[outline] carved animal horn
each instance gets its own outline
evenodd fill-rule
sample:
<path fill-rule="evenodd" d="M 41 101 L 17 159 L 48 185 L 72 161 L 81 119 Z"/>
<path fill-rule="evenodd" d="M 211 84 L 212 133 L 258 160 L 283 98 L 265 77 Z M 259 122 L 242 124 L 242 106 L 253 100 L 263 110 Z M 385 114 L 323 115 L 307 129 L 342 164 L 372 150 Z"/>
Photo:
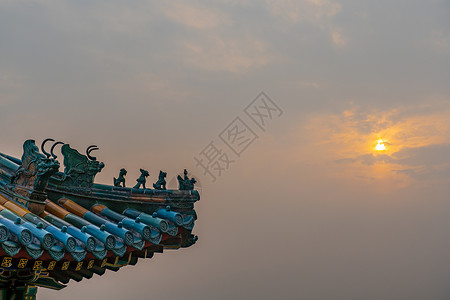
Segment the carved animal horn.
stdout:
<path fill-rule="evenodd" d="M 55 141 L 55 140 L 51 138 L 48 138 L 44 140 L 41 145 L 41 150 L 43 153 L 44 154 L 45 154 L 47 158 L 50 158 L 51 154 L 45 151 L 44 147 L 46 142 L 51 141 Z"/>
<path fill-rule="evenodd" d="M 93 161 L 96 161 L 96 157 L 91 156 L 90 153 L 95 150 L 96 150 L 100 149 L 95 145 L 93 145 L 89 146 L 86 150 L 86 154 L 89 159 Z"/>
<path fill-rule="evenodd" d="M 55 143 L 54 143 L 52 147 L 51 148 L 51 154 L 54 159 L 58 158 L 57 157 L 54 153 L 54 151 L 55 147 L 59 144 L 64 144 L 63 142 L 59 141 Z"/>

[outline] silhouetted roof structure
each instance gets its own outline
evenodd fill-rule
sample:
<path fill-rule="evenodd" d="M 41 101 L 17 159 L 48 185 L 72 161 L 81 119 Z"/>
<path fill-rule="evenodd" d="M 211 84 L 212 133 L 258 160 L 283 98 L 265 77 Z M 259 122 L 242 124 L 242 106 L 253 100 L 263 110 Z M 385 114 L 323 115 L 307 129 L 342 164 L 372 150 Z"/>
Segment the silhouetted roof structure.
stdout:
<path fill-rule="evenodd" d="M 20 299 L 35 299 L 37 286 L 61 290 L 71 279 L 77 281 L 91 277 L 95 274 L 102 275 L 108 270 L 116 271 L 125 266 L 136 264 L 140 258 L 150 258 L 156 253 L 161 253 L 165 249 L 175 249 L 192 246 L 198 238 L 191 233 L 197 218 L 193 204 L 200 199 L 199 194 L 197 190 L 165 190 L 165 173 L 161 171 L 159 181 L 153 186 L 160 189 L 142 189 L 137 186 L 133 188 L 125 187 L 125 178 L 126 170 L 121 171 L 118 179 L 114 178 L 114 186 L 95 184 L 94 177 L 105 166 L 89 153 L 97 147 L 91 145 L 84 156 L 65 143 L 61 149 L 64 159 L 64 173 L 58 172 L 59 164 L 53 151 L 56 144 L 52 148 L 51 153 L 46 152 L 42 144 L 42 155 L 32 140 L 24 142 L 24 153 L 21 159 L 16 158 L 0 153 L 0 289 Z M 145 187 L 145 176 L 141 176 L 137 181 Z"/>

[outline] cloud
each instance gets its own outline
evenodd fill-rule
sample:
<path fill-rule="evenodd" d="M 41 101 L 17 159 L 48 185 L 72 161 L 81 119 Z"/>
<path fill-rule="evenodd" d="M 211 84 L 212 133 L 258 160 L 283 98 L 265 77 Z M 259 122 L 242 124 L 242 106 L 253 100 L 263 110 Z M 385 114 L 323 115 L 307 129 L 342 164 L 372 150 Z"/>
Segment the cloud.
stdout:
<path fill-rule="evenodd" d="M 216 3 L 206 6 L 192 3 L 187 4 L 183 2 L 171 2 L 160 7 L 169 21 L 180 24 L 188 29 L 185 36 L 179 38 L 176 49 L 177 55 L 185 65 L 206 71 L 226 71 L 234 73 L 241 73 L 253 68 L 263 66 L 269 63 L 272 58 L 265 43 L 249 30 L 249 28 L 238 22 L 234 22 L 226 10 L 218 10 L 215 6 Z M 228 6 L 236 5 L 236 3 L 228 3 L 223 3 Z"/>
<path fill-rule="evenodd" d="M 227 1 L 204 4 L 177 1 L 173 2 L 166 2 L 155 5 L 155 9 L 161 11 L 166 21 L 180 25 L 184 34 L 176 37 L 171 36 L 173 47 L 169 50 L 180 62 L 188 67 L 204 71 L 223 71 L 235 73 L 240 73 L 263 66 L 272 61 L 273 57 L 269 52 L 266 43 L 255 34 L 247 23 L 242 24 L 248 20 L 235 20 L 228 11 L 237 5 L 241 6 L 246 4 Z"/>
<path fill-rule="evenodd" d="M 287 0 L 266 0 L 266 6 L 269 12 L 274 15 L 289 21 L 294 22 L 306 21 L 309 22 L 315 22 L 325 17 L 332 17 L 341 11 L 341 5 L 338 3 L 326 0 L 305 0 L 301 1 Z"/>
<path fill-rule="evenodd" d="M 332 43 L 335 47 L 340 48 L 346 45 L 348 39 L 344 36 L 342 28 L 339 28 L 334 25 L 331 18 L 341 12 L 342 8 L 340 4 L 336 2 L 327 0 L 304 0 L 300 1 L 288 0 L 266 0 L 266 8 L 270 13 L 273 16 L 293 25 L 299 23 L 309 23 L 317 26 L 328 34 Z"/>
<path fill-rule="evenodd" d="M 298 83 L 299 85 L 303 87 L 310 88 L 318 89 L 320 88 L 320 84 L 316 82 L 310 81 L 302 81 Z"/>
<path fill-rule="evenodd" d="M 188 4 L 183 2 L 173 2 L 169 3 L 165 2 L 162 9 L 166 17 L 170 20 L 181 24 L 190 27 L 197 29 L 211 29 L 220 26 L 227 25 L 231 25 L 231 19 L 224 13 L 209 7 L 202 6 L 191 3 Z"/>
<path fill-rule="evenodd" d="M 347 43 L 347 39 L 343 36 L 342 31 L 341 29 L 334 29 L 330 31 L 330 32 L 334 45 L 338 47 L 342 47 L 346 45 Z"/>
<path fill-rule="evenodd" d="M 375 155 L 371 153 L 370 154 L 366 154 L 358 156 L 356 160 L 354 161 L 359 162 L 363 164 L 363 165 L 372 166 L 378 163 L 391 163 L 395 161 L 389 156 L 387 155 Z"/>
<path fill-rule="evenodd" d="M 448 121 L 450 114 L 450 110 L 442 103 L 435 103 L 424 105 L 406 106 L 388 110 L 381 110 L 357 107 L 353 107 L 336 114 L 322 114 L 311 117 L 304 129 L 308 132 L 302 139 L 309 147 L 303 149 L 301 157 L 306 158 L 309 163 L 314 162 L 326 169 L 329 176 L 359 179 L 371 177 L 380 180 L 389 179 L 391 183 L 412 184 L 413 180 L 450 178 L 450 125 Z M 375 147 L 378 139 L 384 139 L 387 150 L 382 152 L 376 151 Z"/>
<path fill-rule="evenodd" d="M 442 31 L 436 31 L 436 30 L 432 32 L 431 39 L 431 43 L 434 49 L 438 52 L 442 52 L 449 53 L 450 49 L 450 33 L 446 33 Z"/>
<path fill-rule="evenodd" d="M 197 68 L 209 71 L 226 71 L 238 73 L 246 71 L 251 68 L 258 67 L 268 64 L 270 60 L 270 55 L 267 51 L 266 45 L 261 41 L 252 37 L 242 38 L 222 38 L 214 35 L 204 36 L 201 43 L 196 43 L 191 40 L 184 40 L 181 45 L 183 61 L 189 65 Z"/>
<path fill-rule="evenodd" d="M 404 167 L 404 169 L 394 170 L 399 173 L 405 173 L 417 179 L 431 179 L 450 178 L 450 143 L 444 143 L 442 144 L 435 144 L 421 147 L 411 148 L 405 148 L 394 154 L 393 159 L 396 164 Z"/>

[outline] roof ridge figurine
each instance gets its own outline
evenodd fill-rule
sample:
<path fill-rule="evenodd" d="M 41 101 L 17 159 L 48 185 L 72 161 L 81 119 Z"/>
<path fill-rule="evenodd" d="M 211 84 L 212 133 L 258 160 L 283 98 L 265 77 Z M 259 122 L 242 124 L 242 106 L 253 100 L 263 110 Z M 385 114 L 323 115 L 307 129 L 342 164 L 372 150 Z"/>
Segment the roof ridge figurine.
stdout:
<path fill-rule="evenodd" d="M 145 187 L 146 181 L 146 177 L 150 176 L 149 175 L 148 171 L 144 169 L 141 168 L 140 170 L 141 174 L 139 178 L 135 181 L 137 181 L 137 184 L 132 188 L 136 189 L 140 189 L 141 184 L 143 189 L 146 189 L 146 185 Z"/>
<path fill-rule="evenodd" d="M 193 190 L 194 188 L 194 184 L 197 182 L 195 178 L 189 178 L 187 175 L 188 173 L 186 169 L 184 169 L 184 178 L 182 178 L 179 174 L 177 177 L 179 184 L 179 190 Z"/>
<path fill-rule="evenodd" d="M 157 182 L 153 184 L 153 187 L 158 190 L 166 190 L 166 181 L 165 179 L 167 175 L 167 173 L 160 170 L 158 180 Z"/>
<path fill-rule="evenodd" d="M 118 178 L 116 179 L 114 176 L 113 180 L 114 186 L 119 187 L 120 187 L 122 183 L 122 186 L 125 187 L 125 175 L 127 174 L 127 170 L 123 168 L 121 169 L 120 169 Z"/>
<path fill-rule="evenodd" d="M 22 162 L 19 168 L 12 178 L 11 181 L 19 187 L 14 190 L 18 193 L 30 198 L 30 199 L 43 201 L 45 197 L 44 191 L 47 186 L 49 178 L 58 171 L 60 164 L 55 159 L 49 158 L 40 153 L 39 154 L 39 149 L 35 144 L 35 140 L 26 140 L 23 145 L 23 153 L 21 161 Z"/>
<path fill-rule="evenodd" d="M 90 151 L 98 149 L 96 146 L 89 146 L 86 150 L 87 156 L 81 154 L 76 150 L 71 148 L 69 144 L 65 144 L 61 147 L 61 151 L 64 157 L 64 165 L 65 167 L 63 180 L 62 184 L 68 186 L 91 187 L 94 181 L 95 175 L 101 171 L 105 166 L 103 162 L 98 162 L 95 157 L 90 156 Z"/>

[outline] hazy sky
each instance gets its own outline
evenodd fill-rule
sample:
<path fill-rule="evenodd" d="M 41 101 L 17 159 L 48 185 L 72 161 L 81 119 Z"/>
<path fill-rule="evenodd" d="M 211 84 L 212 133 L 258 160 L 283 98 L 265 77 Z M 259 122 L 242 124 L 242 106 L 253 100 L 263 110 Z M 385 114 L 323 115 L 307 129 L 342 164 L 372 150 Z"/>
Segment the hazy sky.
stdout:
<path fill-rule="evenodd" d="M 199 219 L 194 230 L 200 240 L 193 247 L 158 254 L 152 259 L 78 283 L 73 281 L 61 292 L 39 289 L 39 299 L 197 299 L 315 299 L 319 300 L 380 299 L 449 299 L 450 291 L 450 2 L 446 0 L 370 1 L 294 0 L 242 1 L 0 1 L 0 104 L 1 152 L 20 157 L 23 141 L 32 137 L 39 144 L 48 137 L 63 141 L 82 151 L 91 143 L 99 146 L 96 156 L 107 165 L 96 180 L 110 185 L 121 167 L 128 169 L 127 184 L 133 185 L 141 167 L 150 171 L 150 181 L 156 181 L 158 170 L 167 170 L 169 181 L 186 167 L 201 184 L 202 200 L 196 204 Z M 193 161 L 212 141 L 233 161 L 214 183 Z M 237 117 L 253 131 L 255 139 L 238 157 L 219 137 Z M 243 111 L 263 90 L 280 108 L 262 131 Z M 386 151 L 374 151 L 379 138 L 385 141 Z"/>

